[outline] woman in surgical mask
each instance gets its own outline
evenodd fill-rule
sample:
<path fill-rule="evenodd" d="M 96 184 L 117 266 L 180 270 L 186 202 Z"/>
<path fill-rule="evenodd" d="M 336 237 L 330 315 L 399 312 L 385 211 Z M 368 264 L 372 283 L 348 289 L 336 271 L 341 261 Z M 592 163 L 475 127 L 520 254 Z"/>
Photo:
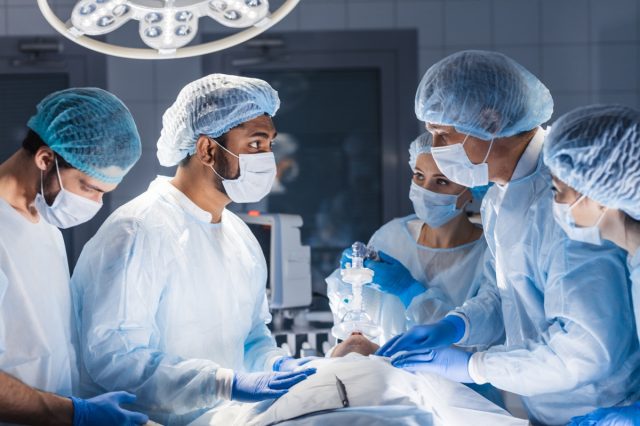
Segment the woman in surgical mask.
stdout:
<path fill-rule="evenodd" d="M 552 172 L 554 192 L 554 217 L 571 239 L 590 244 L 599 245 L 613 243 L 627 251 L 632 287 L 631 293 L 635 312 L 636 328 L 640 335 L 640 131 L 640 111 L 620 105 L 595 105 L 576 109 L 559 118 L 553 125 L 544 145 L 544 160 Z M 640 424 L 640 403 L 632 405 L 599 409 L 585 416 L 572 419 L 571 425 L 620 424 Z"/>
<path fill-rule="evenodd" d="M 410 145 L 410 164 L 413 174 L 410 184 L 409 195 L 414 207 L 415 214 L 392 220 L 377 231 L 369 241 L 369 245 L 379 252 L 380 261 L 367 261 L 366 266 L 374 271 L 373 285 L 365 286 L 363 293 L 363 303 L 365 311 L 382 330 L 377 342 L 383 344 L 395 335 L 403 332 L 413 325 L 434 323 L 442 319 L 450 311 L 475 295 L 478 290 L 474 277 L 481 275 L 483 259 L 487 246 L 483 236 L 481 227 L 472 223 L 464 212 L 464 208 L 472 199 L 470 189 L 452 182 L 444 176 L 438 168 L 430 152 L 432 144 L 431 136 L 425 132 Z M 340 271 L 336 270 L 327 280 L 329 297 L 336 323 L 348 309 L 351 287 L 340 280 Z M 343 256 L 342 264 L 349 262 L 349 248 Z"/>

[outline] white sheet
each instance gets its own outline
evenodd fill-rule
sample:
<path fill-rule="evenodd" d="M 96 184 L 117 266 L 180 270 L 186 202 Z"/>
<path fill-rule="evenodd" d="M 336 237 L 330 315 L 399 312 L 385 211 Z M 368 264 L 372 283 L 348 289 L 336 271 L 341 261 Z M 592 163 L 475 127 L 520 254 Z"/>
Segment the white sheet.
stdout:
<path fill-rule="evenodd" d="M 526 425 L 527 421 L 512 417 L 505 411 L 465 386 L 436 375 L 428 374 L 415 375 L 393 367 L 385 360 L 375 357 L 365 357 L 352 353 L 345 357 L 321 360 L 308 364 L 317 368 L 317 373 L 294 387 L 284 396 L 274 402 L 268 401 L 256 404 L 231 403 L 213 410 L 200 417 L 190 426 L 233 425 L 265 426 L 282 422 L 287 425 L 298 425 L 333 424 L 332 420 L 340 419 L 340 424 L 373 426 L 379 424 L 467 426 L 471 422 L 476 425 Z M 336 376 L 344 383 L 351 408 L 343 410 L 336 384 Z M 377 417 L 378 423 L 372 422 Z"/>

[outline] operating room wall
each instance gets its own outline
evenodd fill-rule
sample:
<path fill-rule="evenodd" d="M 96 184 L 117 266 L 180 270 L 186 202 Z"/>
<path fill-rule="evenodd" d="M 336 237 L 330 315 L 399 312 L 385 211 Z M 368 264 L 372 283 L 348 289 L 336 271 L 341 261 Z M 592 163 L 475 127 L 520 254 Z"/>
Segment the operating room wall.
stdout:
<path fill-rule="evenodd" d="M 556 105 L 554 117 L 576 106 L 596 102 L 617 102 L 637 107 L 640 103 L 640 86 L 638 82 L 638 57 L 640 53 L 640 1 L 634 0 L 302 0 L 298 8 L 272 31 L 316 30 L 321 31 L 341 30 L 417 28 L 419 68 L 416 72 L 416 85 L 421 74 L 433 63 L 451 52 L 472 48 L 498 50 L 512 56 L 540 77 L 552 91 Z M 201 75 L 201 60 L 195 59 L 150 62 L 109 58 L 107 62 L 107 87 L 123 99 L 133 112 L 143 140 L 143 157 L 113 196 L 111 207 L 116 207 L 143 191 L 155 174 L 168 172 L 156 164 L 155 143 L 160 131 L 162 113 L 175 97 L 182 86 Z M 0 35 L 54 35 L 39 13 L 34 0 L 0 0 Z M 109 40 L 126 42 L 128 38 L 138 39 L 135 27 L 130 26 L 122 33 L 109 36 Z M 50 0 L 60 15 L 68 14 L 75 0 Z M 204 26 L 201 31 L 217 32 L 220 27 Z"/>

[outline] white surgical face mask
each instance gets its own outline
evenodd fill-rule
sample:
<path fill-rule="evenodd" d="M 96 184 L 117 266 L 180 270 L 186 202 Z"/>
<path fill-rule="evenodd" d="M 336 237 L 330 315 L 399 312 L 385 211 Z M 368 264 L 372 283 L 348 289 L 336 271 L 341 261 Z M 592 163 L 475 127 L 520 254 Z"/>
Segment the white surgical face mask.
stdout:
<path fill-rule="evenodd" d="M 462 143 L 439 147 L 432 147 L 431 152 L 438 167 L 447 178 L 456 183 L 468 187 L 486 186 L 489 182 L 489 177 L 487 160 L 493 144 L 494 140 L 492 139 L 486 155 L 482 163 L 478 164 L 473 164 L 465 152 L 464 146 L 469 136 L 468 134 Z"/>
<path fill-rule="evenodd" d="M 561 204 L 553 200 L 553 210 L 554 218 L 570 239 L 599 246 L 602 245 L 602 240 L 599 225 L 602 220 L 607 209 L 604 210 L 594 225 L 587 227 L 580 227 L 576 225 L 571 211 L 575 206 L 585 198 L 584 194 L 571 204 Z"/>
<path fill-rule="evenodd" d="M 222 181 L 223 186 L 227 194 L 231 200 L 237 203 L 250 203 L 257 202 L 269 194 L 275 178 L 277 169 L 274 154 L 271 152 L 251 154 L 243 154 L 237 155 L 228 150 L 216 141 L 219 146 L 231 155 L 239 159 L 239 168 L 240 174 L 238 178 L 233 180 L 227 179 L 223 177 L 215 170 L 214 165 L 210 166 L 214 172 Z"/>
<path fill-rule="evenodd" d="M 40 215 L 49 223 L 59 228 L 64 229 L 86 222 L 93 218 L 102 206 L 102 203 L 93 201 L 64 189 L 60 175 L 56 157 L 55 164 L 60 190 L 50 207 L 43 196 L 43 185 L 44 173 L 41 171 L 41 191 L 36 196 L 35 203 L 35 207 Z"/>
<path fill-rule="evenodd" d="M 421 187 L 412 181 L 409 196 L 413 204 L 415 212 L 418 218 L 432 228 L 437 228 L 447 223 L 464 211 L 461 207 L 459 210 L 456 206 L 458 198 L 466 191 L 466 187 L 459 195 L 442 194 L 437 193 Z"/>

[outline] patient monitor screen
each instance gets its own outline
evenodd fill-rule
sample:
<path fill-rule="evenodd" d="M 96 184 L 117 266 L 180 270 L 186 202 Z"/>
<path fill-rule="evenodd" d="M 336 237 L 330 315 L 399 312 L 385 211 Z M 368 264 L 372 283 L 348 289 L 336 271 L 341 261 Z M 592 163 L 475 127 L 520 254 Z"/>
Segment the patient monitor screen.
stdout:
<path fill-rule="evenodd" d="M 250 229 L 258 241 L 260 245 L 266 260 L 267 266 L 267 289 L 271 288 L 270 280 L 271 278 L 270 270 L 271 272 L 271 248 L 272 228 L 270 225 L 258 224 L 253 224 L 247 223 Z"/>

